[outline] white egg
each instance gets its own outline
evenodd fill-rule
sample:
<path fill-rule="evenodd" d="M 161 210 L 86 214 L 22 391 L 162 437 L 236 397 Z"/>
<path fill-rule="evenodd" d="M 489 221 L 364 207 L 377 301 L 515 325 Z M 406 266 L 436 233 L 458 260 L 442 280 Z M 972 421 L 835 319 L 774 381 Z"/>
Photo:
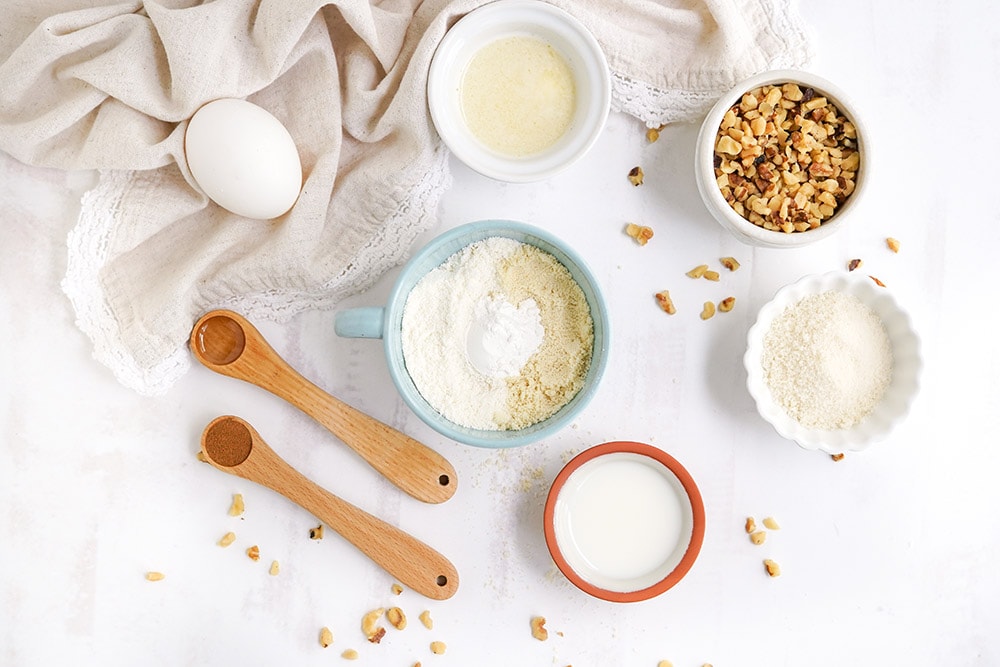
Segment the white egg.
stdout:
<path fill-rule="evenodd" d="M 234 213 L 250 218 L 268 220 L 283 215 L 295 204 L 302 186 L 302 172 L 300 159 L 292 137 L 279 120 L 259 106 L 240 99 L 219 99 L 204 105 L 192 116 L 185 134 L 185 154 L 191 174 L 207 196 L 220 206 Z"/>

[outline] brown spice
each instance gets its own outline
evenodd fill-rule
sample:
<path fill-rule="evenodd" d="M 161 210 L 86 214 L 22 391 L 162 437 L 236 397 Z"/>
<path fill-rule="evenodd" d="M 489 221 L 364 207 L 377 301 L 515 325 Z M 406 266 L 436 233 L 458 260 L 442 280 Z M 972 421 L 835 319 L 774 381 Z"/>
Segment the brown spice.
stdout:
<path fill-rule="evenodd" d="M 215 463 L 223 467 L 233 467 L 245 461 L 250 454 L 252 447 L 252 436 L 248 428 L 242 423 L 233 419 L 221 419 L 211 424 L 203 438 L 203 445 L 206 456 Z"/>

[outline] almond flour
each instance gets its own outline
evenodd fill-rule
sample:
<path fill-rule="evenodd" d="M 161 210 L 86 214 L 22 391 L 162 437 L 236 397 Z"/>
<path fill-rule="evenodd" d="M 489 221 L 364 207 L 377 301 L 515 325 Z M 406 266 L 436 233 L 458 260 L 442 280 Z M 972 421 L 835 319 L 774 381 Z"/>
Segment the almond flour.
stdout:
<path fill-rule="evenodd" d="M 830 291 L 804 297 L 775 318 L 764 338 L 762 361 L 764 376 L 774 398 L 791 417 L 807 428 L 824 429 L 850 428 L 869 414 L 880 401 L 891 381 L 893 365 L 891 344 L 883 324 L 877 314 L 854 295 Z"/>
<path fill-rule="evenodd" d="M 492 237 L 468 245 L 427 274 L 411 289 L 402 316 L 402 349 L 407 370 L 423 398 L 447 419 L 459 425 L 484 430 L 518 430 L 553 415 L 582 389 L 593 351 L 593 322 L 585 296 L 567 269 L 552 255 L 532 245 L 501 237 Z"/>

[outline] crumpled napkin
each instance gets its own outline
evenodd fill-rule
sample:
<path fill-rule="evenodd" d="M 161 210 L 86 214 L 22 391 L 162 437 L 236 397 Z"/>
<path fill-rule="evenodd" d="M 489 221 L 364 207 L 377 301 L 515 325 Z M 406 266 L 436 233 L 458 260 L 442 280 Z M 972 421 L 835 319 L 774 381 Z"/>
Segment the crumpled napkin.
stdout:
<path fill-rule="evenodd" d="M 68 237 L 68 269 L 62 285 L 75 310 L 79 327 L 93 340 L 95 358 L 110 367 L 120 382 L 144 394 L 164 393 L 190 366 L 186 345 L 193 321 L 210 308 L 230 307 L 252 317 L 283 319 L 305 309 L 330 308 L 346 296 L 363 290 L 403 259 L 415 237 L 434 226 L 437 203 L 450 183 L 446 151 L 432 126 L 426 104 L 426 73 L 437 44 L 451 25 L 483 0 L 339 0 L 218 0 L 201 4 L 188 1 L 15 0 L 4 4 L 6 17 L 0 31 L 0 148 L 25 163 L 56 168 L 100 170 L 99 184 L 84 196 L 79 221 Z M 801 67 L 811 59 L 810 35 L 789 0 L 694 0 L 663 3 L 638 0 L 553 0 L 591 29 L 607 55 L 614 84 L 613 107 L 652 125 L 696 118 L 723 92 L 743 77 L 772 67 Z M 182 143 L 187 120 L 205 102 L 224 97 L 246 98 L 271 112 L 288 128 L 299 150 L 304 174 L 303 192 L 291 212 L 271 223 L 245 219 L 217 207 L 201 192 L 186 166 Z"/>

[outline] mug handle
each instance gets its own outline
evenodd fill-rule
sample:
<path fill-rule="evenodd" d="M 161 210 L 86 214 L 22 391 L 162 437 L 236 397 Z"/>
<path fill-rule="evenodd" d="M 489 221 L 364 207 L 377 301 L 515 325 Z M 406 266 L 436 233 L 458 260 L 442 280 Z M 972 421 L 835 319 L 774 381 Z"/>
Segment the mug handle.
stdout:
<path fill-rule="evenodd" d="M 383 335 L 384 317 L 385 307 L 359 307 L 349 309 L 336 313 L 334 322 L 335 332 L 338 336 L 350 338 L 376 338 L 381 339 Z"/>

